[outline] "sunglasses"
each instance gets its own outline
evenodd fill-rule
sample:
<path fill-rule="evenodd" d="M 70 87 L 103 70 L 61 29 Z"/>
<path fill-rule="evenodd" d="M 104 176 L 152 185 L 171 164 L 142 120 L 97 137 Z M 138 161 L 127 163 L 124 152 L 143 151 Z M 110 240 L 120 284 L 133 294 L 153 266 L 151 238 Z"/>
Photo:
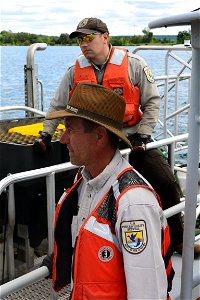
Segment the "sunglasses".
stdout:
<path fill-rule="evenodd" d="M 89 43 L 94 40 L 96 35 L 99 35 L 99 33 L 93 33 L 86 35 L 82 37 L 79 37 L 77 38 L 80 45 L 84 40 L 84 42 Z"/>

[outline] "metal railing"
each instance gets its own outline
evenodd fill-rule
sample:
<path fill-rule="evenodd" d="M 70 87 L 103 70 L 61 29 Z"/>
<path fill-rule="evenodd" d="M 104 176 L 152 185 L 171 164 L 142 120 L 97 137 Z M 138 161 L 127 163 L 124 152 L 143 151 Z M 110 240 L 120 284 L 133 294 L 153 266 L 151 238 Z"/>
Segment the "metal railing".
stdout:
<path fill-rule="evenodd" d="M 134 49 L 132 53 L 136 53 L 140 51 L 147 51 L 151 50 L 166 51 L 165 58 L 165 64 L 164 75 L 160 76 L 155 76 L 155 80 L 160 91 L 161 100 L 163 100 L 162 114 L 159 119 L 159 123 L 161 127 L 161 132 L 156 135 L 155 138 L 156 139 L 160 136 L 164 138 L 177 135 L 181 133 L 178 129 L 178 118 L 182 112 L 188 112 L 190 106 L 191 82 L 191 67 L 192 55 L 186 61 L 173 52 L 178 51 L 183 52 L 187 51 L 191 52 L 193 48 L 181 45 L 179 46 L 140 46 Z M 188 87 L 188 100 L 187 98 L 188 103 L 182 107 L 178 107 L 179 94 L 180 90 L 180 82 L 187 81 Z M 169 70 L 170 61 L 170 57 L 175 61 L 173 62 L 178 62 L 181 66 L 177 73 L 178 74 L 170 74 L 170 68 Z M 168 113 L 169 107 L 169 93 L 173 91 L 174 92 L 173 97 L 170 93 L 170 99 L 174 104 L 174 113 Z M 168 123 L 174 121 L 173 132 L 169 130 Z M 190 72 L 187 74 L 183 73 L 186 69 Z M 164 88 L 163 92 L 161 88 Z"/>
<path fill-rule="evenodd" d="M 26 106 L 6 106 L 4 107 L 0 107 L 0 112 L 3 112 L 13 110 L 22 110 L 26 112 L 26 113 L 29 112 L 33 113 L 37 115 L 39 115 L 45 117 L 46 115 L 47 114 L 43 111 L 39 110 L 38 109 Z"/>
<path fill-rule="evenodd" d="M 48 226 L 48 251 L 50 254 L 53 250 L 54 230 L 54 225 L 55 201 L 55 174 L 61 172 L 62 172 L 76 168 L 70 162 L 61 164 L 43 168 L 19 173 L 13 174 L 8 176 L 0 181 L 0 194 L 8 188 L 9 192 L 8 203 L 8 214 L 7 237 L 7 247 L 8 251 L 7 254 L 8 268 L 9 280 L 13 280 L 1 286 L 1 292 L 3 297 L 15 290 L 23 287 L 28 284 L 32 283 L 48 275 L 48 270 L 44 267 L 36 271 L 31 272 L 16 279 L 15 278 L 14 252 L 13 237 L 13 233 L 15 222 L 15 207 L 14 184 L 17 182 L 25 181 L 33 179 L 42 177 L 46 177 L 47 208 Z M 184 134 L 179 136 L 173 137 L 158 141 L 147 144 L 145 148 L 150 149 L 160 147 L 166 144 L 169 148 L 169 152 L 173 152 L 173 144 L 179 141 L 183 141 L 188 139 L 188 135 Z M 166 218 L 170 216 L 179 212 L 183 210 L 185 205 L 184 202 L 184 197 L 181 203 L 165 211 Z M 126 149 L 121 151 L 122 155 L 128 160 L 130 149 Z M 174 157 L 171 153 L 171 165 L 174 166 L 173 159 Z M 200 202 L 200 195 L 198 195 L 197 201 Z M 200 278 L 194 281 L 200 283 Z"/>

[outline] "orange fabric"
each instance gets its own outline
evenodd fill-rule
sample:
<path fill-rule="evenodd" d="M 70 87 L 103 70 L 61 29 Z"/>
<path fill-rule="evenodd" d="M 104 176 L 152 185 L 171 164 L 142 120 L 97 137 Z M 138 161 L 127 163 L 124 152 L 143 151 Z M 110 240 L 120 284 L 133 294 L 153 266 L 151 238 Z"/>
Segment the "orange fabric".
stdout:
<path fill-rule="evenodd" d="M 106 193 L 97 206 L 91 213 L 82 225 L 79 232 L 74 253 L 73 276 L 74 283 L 71 298 L 71 300 L 105 299 L 114 300 L 127 300 L 127 290 L 123 262 L 123 256 L 114 243 L 107 239 L 86 229 L 86 223 L 88 226 L 88 221 L 92 216 L 96 218 L 96 222 L 108 225 L 112 234 L 115 234 L 115 230 L 108 219 L 99 216 L 98 210 L 109 193 Z M 164 261 L 170 244 L 168 225 L 167 227 L 162 229 L 162 252 Z M 69 194 L 82 178 L 80 178 L 66 194 L 57 206 L 56 212 L 55 223 L 58 218 L 58 215 L 61 207 L 66 198 Z M 112 258 L 105 261 L 103 261 L 100 255 L 101 251 L 100 250 L 106 247 L 111 250 Z M 56 266 L 57 252 L 57 246 L 54 242 L 54 257 L 53 280 L 55 282 L 57 274 Z M 166 273 L 168 278 L 170 277 L 172 266 L 172 262 L 170 258 L 166 265 Z M 116 200 L 118 203 L 124 192 L 126 192 L 130 187 L 128 186 L 121 191 L 119 196 Z M 121 172 L 118 177 L 118 181 L 122 175 L 134 168 L 130 167 Z M 151 188 L 145 185 L 132 185 L 131 188 L 139 186 L 151 189 Z M 60 288 L 56 290 L 57 292 Z"/>
<path fill-rule="evenodd" d="M 136 125 L 141 119 L 142 113 L 139 108 L 140 106 L 140 91 L 138 87 L 131 84 L 128 77 L 128 59 L 126 54 L 127 50 L 125 49 L 119 48 L 120 50 L 125 51 L 125 54 L 121 64 L 117 65 L 111 62 L 111 60 L 114 54 L 116 47 L 113 47 L 104 73 L 102 85 L 106 87 L 115 91 L 116 90 L 120 91 L 120 95 L 124 98 L 126 103 L 126 107 L 124 119 L 124 127 Z M 80 82 L 84 82 L 97 83 L 97 81 L 94 70 L 92 66 L 88 66 L 81 68 L 78 61 L 77 59 L 75 66 L 74 77 L 74 84 L 73 88 L 70 92 L 70 98 L 76 86 Z"/>
<path fill-rule="evenodd" d="M 126 287 L 125 277 L 123 265 L 123 260 L 122 255 L 114 244 L 109 241 L 102 238 L 86 230 L 82 227 L 78 237 L 76 248 L 74 264 L 74 286 L 72 296 L 72 300 L 100 299 L 118 300 L 127 300 Z M 98 252 L 100 248 L 105 246 L 105 245 L 113 250 L 113 257 L 110 261 L 106 262 L 102 262 L 98 257 Z"/>

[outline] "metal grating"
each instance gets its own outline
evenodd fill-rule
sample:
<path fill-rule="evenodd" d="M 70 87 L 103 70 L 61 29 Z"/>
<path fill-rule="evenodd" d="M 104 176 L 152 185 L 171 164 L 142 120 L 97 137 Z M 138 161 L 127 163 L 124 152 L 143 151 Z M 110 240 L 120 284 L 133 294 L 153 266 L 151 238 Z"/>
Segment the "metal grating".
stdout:
<path fill-rule="evenodd" d="M 0 299 L 3 300 L 37 300 L 50 300 L 51 279 L 43 279 L 30 285 L 25 288 L 22 289 L 12 293 L 9 295 L 3 298 Z M 64 288 L 57 294 L 58 296 L 58 300 L 69 300 L 70 294 L 70 285 L 68 285 L 68 286 Z"/>

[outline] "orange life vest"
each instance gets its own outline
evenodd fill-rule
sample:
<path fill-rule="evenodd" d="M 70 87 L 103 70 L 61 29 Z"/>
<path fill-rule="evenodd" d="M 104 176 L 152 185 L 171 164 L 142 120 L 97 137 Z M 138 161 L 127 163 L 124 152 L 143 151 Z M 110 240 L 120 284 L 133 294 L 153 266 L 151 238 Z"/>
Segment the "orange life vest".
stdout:
<path fill-rule="evenodd" d="M 124 127 L 128 126 L 132 126 L 136 124 L 141 120 L 142 114 L 140 107 L 140 92 L 139 87 L 132 85 L 129 80 L 128 75 L 128 66 L 127 49 L 112 47 L 111 53 L 105 69 L 102 85 L 114 91 L 119 94 L 124 98 L 126 103 L 126 107 L 124 119 Z M 76 86 L 80 82 L 98 83 L 96 78 L 93 66 L 90 63 L 84 56 L 85 55 L 80 55 L 76 61 L 74 73 L 74 84 L 73 88 L 70 92 L 70 97 L 73 92 Z"/>
<path fill-rule="evenodd" d="M 123 193 L 128 189 L 140 186 L 151 189 L 131 168 L 126 168 L 118 177 L 116 181 L 111 188 L 88 217 L 80 229 L 75 248 L 74 255 L 73 276 L 74 284 L 70 300 L 103 299 L 116 300 L 127 300 L 127 291 L 123 263 L 123 257 L 115 241 L 115 228 L 118 204 Z M 68 243 L 71 248 L 70 239 L 67 235 L 68 229 L 65 228 L 65 223 L 64 218 L 68 203 L 67 199 L 71 192 L 75 190 L 81 179 L 79 179 L 72 188 L 71 191 L 69 190 L 58 205 L 56 212 L 55 230 L 57 234 L 55 236 L 53 275 L 53 287 L 57 291 L 70 281 L 69 276 L 72 268 L 68 268 L 67 273 L 64 269 L 67 265 L 66 261 L 70 259 L 66 257 L 69 253 L 66 246 Z M 168 252 L 170 244 L 168 225 L 162 229 L 162 240 L 163 258 L 165 262 L 166 271 L 168 279 L 168 292 L 170 291 L 173 274 L 171 259 Z M 62 218 L 59 217 L 62 210 Z M 62 277 L 67 275 L 68 279 Z M 166 294 L 166 298 L 171 299 Z M 101 230 L 97 230 L 100 226 Z M 61 227 L 58 231 L 57 227 Z M 65 207 L 63 210 L 63 204 Z"/>

